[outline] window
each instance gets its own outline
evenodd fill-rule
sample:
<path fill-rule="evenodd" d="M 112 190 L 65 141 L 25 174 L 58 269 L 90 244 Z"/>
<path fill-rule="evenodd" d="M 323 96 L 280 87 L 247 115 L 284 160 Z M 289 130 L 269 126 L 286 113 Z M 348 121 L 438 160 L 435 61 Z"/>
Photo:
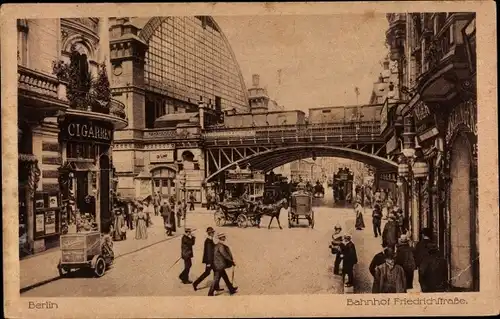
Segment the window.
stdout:
<path fill-rule="evenodd" d="M 208 25 L 206 29 L 202 28 L 201 18 L 189 17 L 169 17 L 162 22 L 153 33 L 149 41 L 149 49 L 146 54 L 147 67 L 145 71 L 145 82 L 154 88 L 159 88 L 160 84 L 166 86 L 166 90 L 177 88 L 183 91 L 186 98 L 190 98 L 195 95 L 207 97 L 220 96 L 220 109 L 226 106 L 241 108 L 247 108 L 248 102 L 245 98 L 244 87 L 240 86 L 239 69 L 231 58 L 230 49 L 219 32 Z"/>
<path fill-rule="evenodd" d="M 27 61 L 28 59 L 28 21 L 25 19 L 18 19 L 17 22 L 18 40 L 18 44 L 17 55 L 18 65 L 21 65 L 27 67 L 28 65 Z"/>

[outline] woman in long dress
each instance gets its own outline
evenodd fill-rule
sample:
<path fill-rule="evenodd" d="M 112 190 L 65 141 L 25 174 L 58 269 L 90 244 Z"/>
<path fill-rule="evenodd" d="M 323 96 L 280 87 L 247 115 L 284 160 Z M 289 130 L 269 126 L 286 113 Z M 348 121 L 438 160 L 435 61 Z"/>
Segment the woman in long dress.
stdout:
<path fill-rule="evenodd" d="M 122 209 L 118 208 L 115 211 L 115 215 L 113 227 L 114 232 L 113 235 L 113 240 L 115 241 L 119 241 L 124 239 L 124 235 L 123 232 L 125 224 L 125 220 L 121 210 Z"/>
<path fill-rule="evenodd" d="M 137 219 L 136 232 L 135 239 L 147 239 L 147 228 L 146 224 L 147 220 L 147 217 L 142 207 L 139 207 L 139 211 L 137 215 Z"/>
<path fill-rule="evenodd" d="M 363 216 L 363 208 L 359 202 L 357 202 L 355 207 L 356 217 L 355 227 L 357 230 L 361 230 L 365 228 L 365 226 Z"/>

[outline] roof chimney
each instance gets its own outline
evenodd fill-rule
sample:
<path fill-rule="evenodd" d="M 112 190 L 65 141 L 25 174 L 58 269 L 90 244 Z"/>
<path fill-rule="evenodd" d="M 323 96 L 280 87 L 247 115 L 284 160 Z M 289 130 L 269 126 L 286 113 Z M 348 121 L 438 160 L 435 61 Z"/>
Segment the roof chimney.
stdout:
<path fill-rule="evenodd" d="M 252 79 L 253 85 L 254 87 L 258 87 L 259 86 L 259 82 L 260 78 L 259 74 L 254 74 L 253 76 L 252 74 Z"/>

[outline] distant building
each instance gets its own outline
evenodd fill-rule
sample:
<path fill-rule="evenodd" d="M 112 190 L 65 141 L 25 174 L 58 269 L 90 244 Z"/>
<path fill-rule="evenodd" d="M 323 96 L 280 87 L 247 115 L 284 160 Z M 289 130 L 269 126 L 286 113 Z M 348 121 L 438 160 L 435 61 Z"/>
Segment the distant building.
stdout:
<path fill-rule="evenodd" d="M 283 111 L 284 107 L 280 105 L 274 100 L 271 99 L 268 94 L 267 89 L 260 86 L 260 75 L 254 74 L 252 77 L 252 87 L 248 91 L 249 101 L 251 113 L 262 113 L 279 111 Z"/>
<path fill-rule="evenodd" d="M 383 70 L 380 74 L 378 80 L 373 84 L 373 88 L 372 93 L 370 97 L 369 104 L 381 104 L 385 102 L 386 98 L 390 100 L 389 102 L 399 99 L 398 80 L 398 70 L 397 65 L 394 61 L 390 61 L 389 57 L 386 57 L 382 63 L 383 65 Z"/>

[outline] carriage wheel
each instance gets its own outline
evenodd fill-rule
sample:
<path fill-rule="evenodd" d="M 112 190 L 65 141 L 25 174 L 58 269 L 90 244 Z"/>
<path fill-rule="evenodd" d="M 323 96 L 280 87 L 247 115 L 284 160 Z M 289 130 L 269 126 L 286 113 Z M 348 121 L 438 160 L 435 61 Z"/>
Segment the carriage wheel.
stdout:
<path fill-rule="evenodd" d="M 214 214 L 214 219 L 216 226 L 224 226 L 226 221 L 225 218 L 224 214 L 220 211 L 216 211 Z"/>
<path fill-rule="evenodd" d="M 105 261 L 103 257 L 99 256 L 96 261 L 94 272 L 97 277 L 102 277 L 104 274 L 106 269 L 106 265 Z"/>
<path fill-rule="evenodd" d="M 245 214 L 239 214 L 237 218 L 237 224 L 239 228 L 246 228 L 247 226 L 248 219 Z"/>

